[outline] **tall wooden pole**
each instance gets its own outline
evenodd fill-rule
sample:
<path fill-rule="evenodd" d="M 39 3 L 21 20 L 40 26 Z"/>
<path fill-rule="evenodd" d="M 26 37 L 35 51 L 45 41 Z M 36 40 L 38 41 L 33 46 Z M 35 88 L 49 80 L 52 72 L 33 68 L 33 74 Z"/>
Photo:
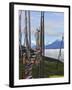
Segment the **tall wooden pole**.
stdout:
<path fill-rule="evenodd" d="M 21 40 L 22 42 L 22 38 L 21 27 L 21 17 L 22 11 L 20 11 L 19 20 L 19 44 L 20 52 L 21 62 L 22 60 L 22 43 Z"/>
<path fill-rule="evenodd" d="M 31 27 L 30 16 L 30 11 L 28 11 L 28 21 L 29 33 L 29 46 L 31 49 Z"/>
<path fill-rule="evenodd" d="M 62 36 L 62 40 L 61 41 L 59 53 L 58 57 L 58 61 L 60 59 L 61 55 L 62 44 L 63 42 L 64 36 Z M 57 73 L 58 71 L 58 65 L 59 65 L 57 60 L 57 67 L 56 65 L 57 69 Z"/>
<path fill-rule="evenodd" d="M 44 54 L 44 12 L 42 10 L 41 15 L 41 22 L 40 27 L 41 25 L 40 32 L 40 44 L 41 56 L 40 66 L 39 66 L 40 68 L 39 71 L 40 69 L 39 74 L 41 75 L 39 75 L 42 79 L 44 76 L 44 62 L 43 58 Z"/>
<path fill-rule="evenodd" d="M 28 38 L 27 25 L 27 11 L 25 11 L 25 35 L 26 43 L 26 47 L 28 59 L 29 59 L 29 47 Z"/>
<path fill-rule="evenodd" d="M 44 56 L 44 12 L 41 12 L 41 38 L 40 42 L 41 40 L 41 46 L 40 44 L 41 48 L 41 55 Z"/>
<path fill-rule="evenodd" d="M 32 77 L 32 70 L 29 69 L 33 67 L 32 66 L 30 56 L 30 47 L 29 38 L 28 38 L 30 33 L 28 35 L 28 28 L 30 32 L 30 16 L 28 18 L 28 11 L 25 11 L 25 35 L 26 47 L 26 51 L 28 63 L 26 63 L 25 70 L 26 76 L 27 74 L 26 78 Z M 29 19 L 29 20 L 28 21 L 28 19 Z"/>
<path fill-rule="evenodd" d="M 59 61 L 61 54 L 62 45 L 64 37 L 62 35 L 62 39 L 59 52 L 58 59 Z"/>

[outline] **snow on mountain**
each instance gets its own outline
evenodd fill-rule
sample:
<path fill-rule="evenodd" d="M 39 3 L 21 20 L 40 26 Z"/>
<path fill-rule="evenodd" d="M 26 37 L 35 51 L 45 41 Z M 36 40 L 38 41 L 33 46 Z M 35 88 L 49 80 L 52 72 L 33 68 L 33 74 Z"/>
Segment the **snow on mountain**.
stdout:
<path fill-rule="evenodd" d="M 51 44 L 45 46 L 46 49 L 57 49 L 64 48 L 64 41 L 58 40 L 55 41 Z"/>

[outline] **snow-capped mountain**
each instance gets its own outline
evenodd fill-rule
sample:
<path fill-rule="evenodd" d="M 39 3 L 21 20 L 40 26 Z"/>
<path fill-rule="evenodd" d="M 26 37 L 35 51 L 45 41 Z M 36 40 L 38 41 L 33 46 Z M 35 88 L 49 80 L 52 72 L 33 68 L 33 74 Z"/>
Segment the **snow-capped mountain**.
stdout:
<path fill-rule="evenodd" d="M 54 42 L 50 44 L 45 46 L 46 49 L 57 49 L 64 48 L 64 41 L 58 40 L 54 41 Z"/>
<path fill-rule="evenodd" d="M 52 43 L 47 45 L 45 45 L 45 49 L 58 49 L 62 48 L 63 50 L 64 46 L 64 41 L 60 40 L 57 40 Z M 36 45 L 32 44 L 31 46 L 32 48 L 36 48 Z"/>

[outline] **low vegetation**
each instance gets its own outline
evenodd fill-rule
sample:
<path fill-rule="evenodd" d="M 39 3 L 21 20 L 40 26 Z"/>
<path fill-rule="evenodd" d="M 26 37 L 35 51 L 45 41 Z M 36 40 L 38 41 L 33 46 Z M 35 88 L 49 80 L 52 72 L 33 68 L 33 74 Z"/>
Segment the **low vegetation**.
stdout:
<path fill-rule="evenodd" d="M 36 65 L 38 64 L 33 64 L 32 71 L 32 78 L 42 78 L 40 77 L 45 78 L 50 78 L 54 77 L 52 78 L 59 77 L 63 77 L 64 75 L 64 63 L 54 59 L 51 59 L 47 57 L 43 57 L 43 59 L 40 64 Z M 25 69 L 24 71 L 24 66 L 20 61 L 19 68 L 19 79 L 23 79 L 24 77 L 24 73 Z"/>

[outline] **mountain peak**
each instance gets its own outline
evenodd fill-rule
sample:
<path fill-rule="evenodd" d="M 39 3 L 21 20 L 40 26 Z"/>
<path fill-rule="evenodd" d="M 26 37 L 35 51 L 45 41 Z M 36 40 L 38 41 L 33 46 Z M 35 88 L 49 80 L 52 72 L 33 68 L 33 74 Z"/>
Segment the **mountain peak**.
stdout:
<path fill-rule="evenodd" d="M 45 48 L 48 49 L 57 49 L 64 48 L 64 41 L 60 40 L 57 40 L 52 43 L 48 45 L 47 44 Z"/>

